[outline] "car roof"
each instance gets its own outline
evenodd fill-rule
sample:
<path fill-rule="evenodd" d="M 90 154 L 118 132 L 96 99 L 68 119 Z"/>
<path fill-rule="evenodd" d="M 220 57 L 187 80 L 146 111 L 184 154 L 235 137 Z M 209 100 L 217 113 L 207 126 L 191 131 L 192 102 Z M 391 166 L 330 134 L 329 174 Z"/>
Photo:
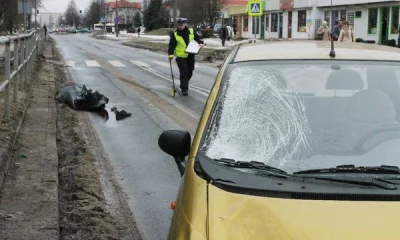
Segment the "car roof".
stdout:
<path fill-rule="evenodd" d="M 293 60 L 300 59 L 332 59 L 329 55 L 331 47 L 331 41 L 274 41 L 272 42 L 267 42 L 245 43 L 240 46 L 233 61 L 234 62 L 248 61 L 265 60 L 279 60 L 288 59 Z M 386 46 L 374 44 L 355 42 L 334 42 L 334 46 L 336 55 L 334 59 L 351 60 L 383 60 L 400 61 L 400 48 Z"/>

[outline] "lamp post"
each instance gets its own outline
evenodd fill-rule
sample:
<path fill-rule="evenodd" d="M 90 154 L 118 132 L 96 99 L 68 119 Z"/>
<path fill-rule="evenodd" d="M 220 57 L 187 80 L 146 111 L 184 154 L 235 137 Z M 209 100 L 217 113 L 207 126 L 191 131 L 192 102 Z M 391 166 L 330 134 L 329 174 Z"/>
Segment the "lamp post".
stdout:
<path fill-rule="evenodd" d="M 115 22 L 116 28 L 115 26 L 116 32 L 116 37 L 118 37 L 118 26 L 119 22 L 118 13 L 118 0 L 116 0 L 116 18 L 114 22 Z"/>
<path fill-rule="evenodd" d="M 174 26 L 177 26 L 177 0 L 174 0 L 173 13 L 174 22 Z"/>
<path fill-rule="evenodd" d="M 25 0 L 22 0 L 23 4 L 23 9 L 24 23 L 23 25 L 24 29 L 24 33 L 26 34 L 27 33 L 26 26 L 26 13 L 25 9 L 26 7 Z"/>
<path fill-rule="evenodd" d="M 35 0 L 35 29 L 37 32 L 37 0 Z"/>

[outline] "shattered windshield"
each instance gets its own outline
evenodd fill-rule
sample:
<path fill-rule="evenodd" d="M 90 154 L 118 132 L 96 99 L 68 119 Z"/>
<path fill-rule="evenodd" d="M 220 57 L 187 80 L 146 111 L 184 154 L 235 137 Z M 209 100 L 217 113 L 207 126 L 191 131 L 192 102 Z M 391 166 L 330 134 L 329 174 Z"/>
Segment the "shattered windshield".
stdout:
<path fill-rule="evenodd" d="M 400 146 L 400 69 L 392 63 L 323 61 L 309 61 L 305 62 L 252 62 L 232 64 L 224 78 L 217 104 L 211 118 L 210 126 L 203 141 L 200 151 L 214 159 L 227 158 L 239 161 L 258 161 L 283 170 L 289 173 L 307 169 L 333 167 L 339 165 L 350 164 L 367 166 L 386 165 L 399 166 Z"/>

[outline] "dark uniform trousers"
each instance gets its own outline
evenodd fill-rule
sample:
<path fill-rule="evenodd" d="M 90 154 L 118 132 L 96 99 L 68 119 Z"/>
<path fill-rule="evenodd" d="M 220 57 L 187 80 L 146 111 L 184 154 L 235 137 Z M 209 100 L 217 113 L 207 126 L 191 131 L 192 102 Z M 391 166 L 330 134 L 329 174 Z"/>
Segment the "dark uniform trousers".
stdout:
<path fill-rule="evenodd" d="M 186 58 L 177 57 L 176 60 L 179 69 L 180 75 L 180 88 L 183 90 L 181 91 L 187 92 L 189 87 L 189 82 L 193 74 L 193 71 L 195 67 L 195 56 L 192 54 L 188 54 L 190 55 Z"/>

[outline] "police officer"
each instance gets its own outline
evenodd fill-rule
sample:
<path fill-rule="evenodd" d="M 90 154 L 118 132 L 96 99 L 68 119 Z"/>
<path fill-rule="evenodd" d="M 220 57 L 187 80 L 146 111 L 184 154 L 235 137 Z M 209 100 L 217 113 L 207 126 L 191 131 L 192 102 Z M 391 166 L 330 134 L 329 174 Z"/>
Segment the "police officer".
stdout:
<path fill-rule="evenodd" d="M 177 20 L 177 28 L 171 33 L 170 38 L 168 54 L 168 58 L 170 63 L 176 54 L 176 62 L 177 62 L 180 74 L 180 87 L 184 96 L 188 95 L 189 84 L 189 80 L 191 79 L 195 65 L 195 54 L 189 54 L 185 52 L 187 45 L 193 40 L 197 41 L 200 45 L 200 47 L 204 47 L 204 43 L 200 36 L 195 32 L 193 28 L 187 26 L 187 18 L 181 18 Z"/>

